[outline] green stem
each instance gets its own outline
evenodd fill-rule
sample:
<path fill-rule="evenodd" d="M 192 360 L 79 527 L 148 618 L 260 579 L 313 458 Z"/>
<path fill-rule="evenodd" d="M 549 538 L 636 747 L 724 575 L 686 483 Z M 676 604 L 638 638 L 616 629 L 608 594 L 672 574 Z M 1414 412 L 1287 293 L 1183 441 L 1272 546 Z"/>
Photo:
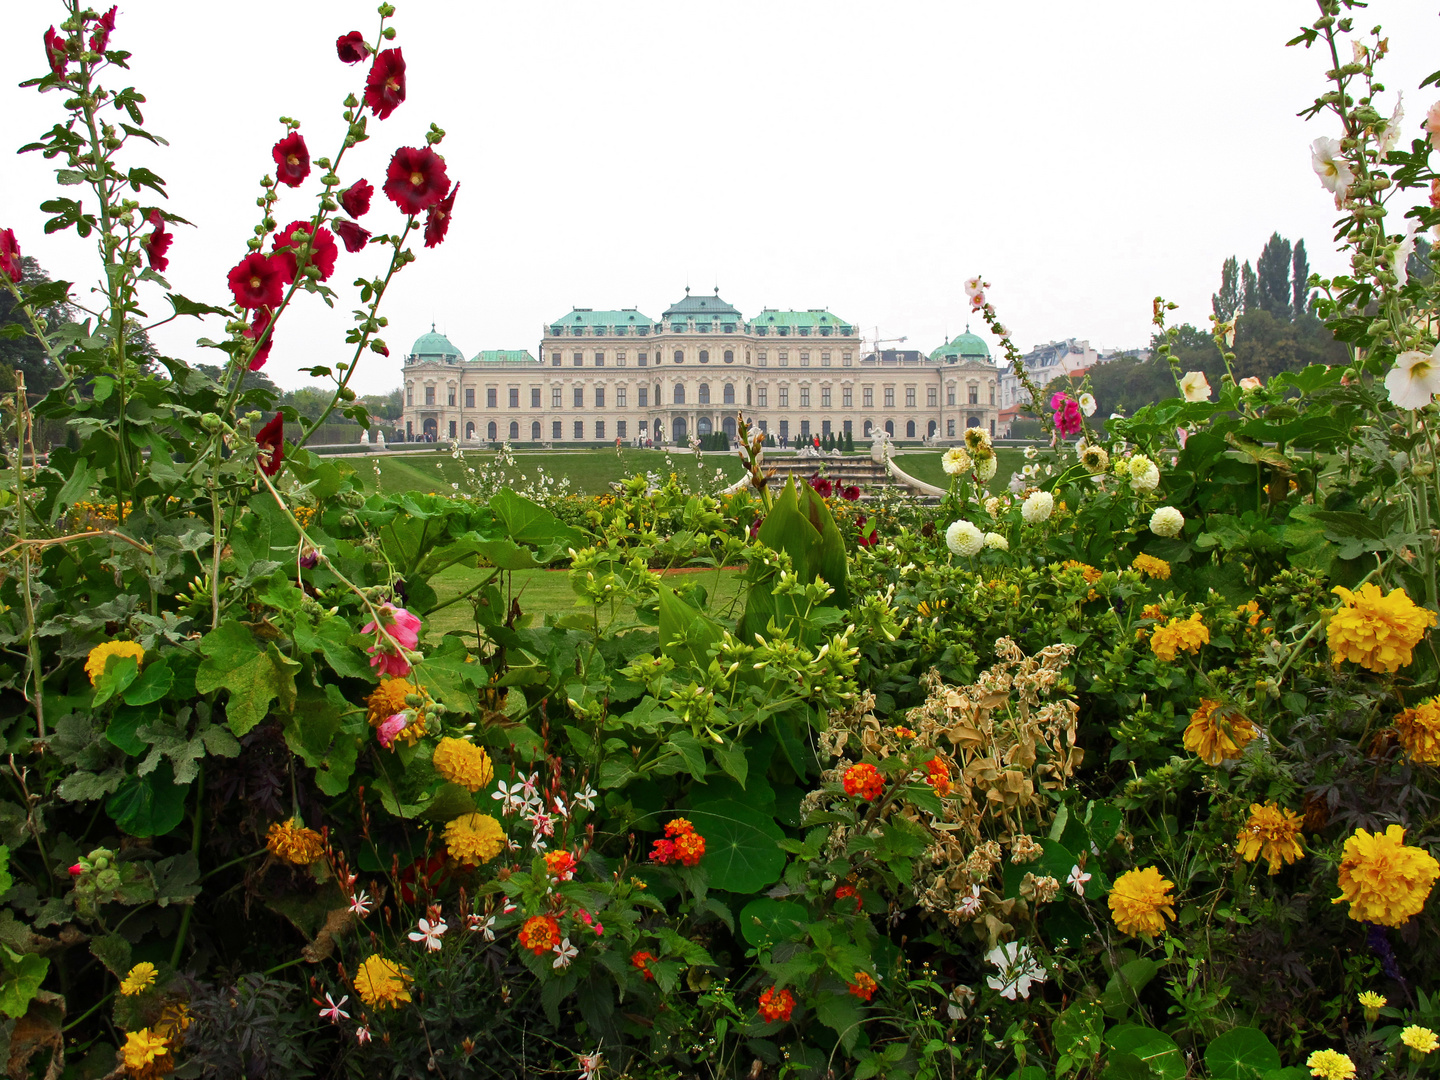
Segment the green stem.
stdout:
<path fill-rule="evenodd" d="M 192 852 L 197 858 L 202 835 L 204 780 L 204 768 L 201 762 L 196 780 L 195 805 L 192 833 Z M 188 931 L 195 904 L 185 905 L 170 958 L 170 967 L 178 969 L 182 952 L 188 936 Z"/>

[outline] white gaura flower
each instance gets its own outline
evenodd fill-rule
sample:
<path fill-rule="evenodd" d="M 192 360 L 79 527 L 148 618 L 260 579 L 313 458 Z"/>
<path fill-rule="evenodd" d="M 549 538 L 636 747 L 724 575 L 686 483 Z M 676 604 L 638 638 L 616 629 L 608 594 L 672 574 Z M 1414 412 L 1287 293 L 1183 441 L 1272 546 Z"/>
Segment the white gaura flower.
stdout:
<path fill-rule="evenodd" d="M 1403 102 L 1403 92 L 1399 92 L 1397 99 L 1397 104 L 1380 137 L 1378 145 L 1379 156 L 1383 161 L 1398 143 L 1402 133 L 1401 125 L 1404 117 Z"/>
<path fill-rule="evenodd" d="M 361 918 L 366 917 L 370 911 L 373 904 L 367 893 L 361 890 L 352 897 L 349 906 L 351 912 Z"/>
<path fill-rule="evenodd" d="M 958 475 L 970 471 L 972 464 L 971 457 L 963 447 L 952 447 L 945 452 L 942 458 L 942 466 L 946 475 Z"/>
<path fill-rule="evenodd" d="M 1163 506 L 1156 509 L 1150 519 L 1149 528 L 1155 535 L 1168 538 L 1178 536 L 1182 530 L 1185 520 L 1182 513 L 1172 506 Z"/>
<path fill-rule="evenodd" d="M 1097 402 L 1093 395 L 1087 392 L 1080 395 L 1078 399 L 1079 406 L 1083 414 L 1087 417 L 1093 416 L 1097 410 Z"/>
<path fill-rule="evenodd" d="M 984 543 L 985 547 L 993 550 L 1005 551 L 1009 551 L 1009 546 L 1007 538 L 998 532 L 987 532 L 984 537 Z"/>
<path fill-rule="evenodd" d="M 418 943 L 423 941 L 428 951 L 438 951 L 442 948 L 441 938 L 449 928 L 443 920 L 437 920 L 433 923 L 422 917 L 417 924 L 418 929 L 407 934 L 410 941 Z"/>
<path fill-rule="evenodd" d="M 947 1014 L 951 1020 L 962 1020 L 966 1018 L 966 1011 L 974 1000 L 976 995 L 973 989 L 966 985 L 960 984 L 955 987 L 947 1004 Z"/>
<path fill-rule="evenodd" d="M 1208 401 L 1212 391 L 1204 373 L 1200 371 L 1189 371 L 1181 380 L 1180 387 L 1187 402 Z"/>
<path fill-rule="evenodd" d="M 1410 351 L 1400 354 L 1396 359 L 1395 365 L 1386 376 L 1384 381 L 1389 398 L 1398 408 L 1419 409 L 1429 405 L 1433 396 L 1440 393 L 1440 344 L 1432 352 Z"/>
<path fill-rule="evenodd" d="M 1042 523 L 1048 520 L 1053 512 L 1054 506 L 1054 497 L 1049 491 L 1035 491 L 1028 496 L 1022 505 L 1022 517 L 1024 521 L 1031 524 Z"/>
<path fill-rule="evenodd" d="M 561 969 L 568 966 L 578 954 L 578 949 L 571 944 L 570 940 L 567 936 L 559 943 L 552 947 L 556 957 L 552 964 L 553 969 Z"/>
<path fill-rule="evenodd" d="M 471 914 L 466 917 L 469 931 L 480 933 L 484 940 L 493 942 L 496 936 L 494 931 L 495 919 L 494 915 L 483 918 L 477 914 Z"/>
<path fill-rule="evenodd" d="M 953 522 L 946 530 L 946 544 L 952 552 L 962 557 L 973 556 L 983 549 L 985 542 L 984 533 L 972 523 L 964 519 Z"/>
<path fill-rule="evenodd" d="M 1082 871 L 1081 867 L 1077 864 L 1072 867 L 1066 883 L 1075 891 L 1077 895 L 1083 898 L 1086 884 L 1092 878 L 1091 874 Z"/>
<path fill-rule="evenodd" d="M 1012 1001 L 1018 997 L 1028 999 L 1032 983 L 1045 982 L 1047 977 L 1044 967 L 1037 962 L 1028 946 L 1013 941 L 990 950 L 984 958 L 997 967 L 999 974 L 987 977 L 987 984 Z"/>
<path fill-rule="evenodd" d="M 975 468 L 975 472 L 979 481 L 983 483 L 989 483 L 995 476 L 998 466 L 998 460 L 994 454 L 981 460 Z"/>
<path fill-rule="evenodd" d="M 981 891 L 979 885 L 972 885 L 970 893 L 962 897 L 958 904 L 957 909 L 963 916 L 972 917 L 980 913 L 983 908 L 983 902 L 981 898 Z"/>
<path fill-rule="evenodd" d="M 593 812 L 595 808 L 593 800 L 598 796 L 598 792 L 593 789 L 587 782 L 581 790 L 572 796 L 573 803 L 589 811 Z"/>
<path fill-rule="evenodd" d="M 1408 262 L 1415 249 L 1415 236 L 1419 223 L 1417 219 L 1412 218 L 1407 221 L 1405 233 L 1397 247 L 1393 261 L 1392 270 L 1397 279 L 1397 288 L 1404 287 L 1408 280 Z"/>
<path fill-rule="evenodd" d="M 1334 194 L 1337 208 L 1341 205 L 1354 179 L 1354 175 L 1347 161 L 1343 158 L 1339 141 L 1326 137 L 1317 138 L 1311 145 L 1312 157 L 1312 166 L 1324 187 Z"/>

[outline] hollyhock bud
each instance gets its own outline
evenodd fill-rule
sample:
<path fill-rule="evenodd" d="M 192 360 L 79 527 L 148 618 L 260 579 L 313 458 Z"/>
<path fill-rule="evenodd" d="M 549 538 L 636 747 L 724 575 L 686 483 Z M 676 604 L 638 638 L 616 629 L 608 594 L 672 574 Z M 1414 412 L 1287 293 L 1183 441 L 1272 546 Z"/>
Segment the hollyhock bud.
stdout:
<path fill-rule="evenodd" d="M 277 166 L 277 181 L 292 187 L 298 187 L 310 172 L 310 158 L 303 138 L 298 131 L 294 131 L 276 143 L 272 150 L 272 156 Z"/>
<path fill-rule="evenodd" d="M 264 336 L 263 342 L 250 358 L 248 370 L 259 371 L 268 359 L 274 340 L 274 333 L 270 329 L 273 318 L 270 308 L 261 308 L 256 311 L 253 321 L 243 333 L 243 337 L 249 340 L 258 341 Z"/>
<path fill-rule="evenodd" d="M 406 728 L 406 717 L 402 712 L 392 715 L 383 722 L 377 730 L 377 740 L 387 749 L 391 748 L 397 735 Z"/>
<path fill-rule="evenodd" d="M 68 868 L 68 872 L 71 877 L 79 877 L 84 871 L 82 864 L 77 862 Z"/>
<path fill-rule="evenodd" d="M 142 240 L 149 266 L 162 274 L 168 267 L 168 258 L 166 254 L 174 236 L 165 230 L 165 222 L 159 209 L 153 209 L 148 218 L 149 223 L 154 226 L 154 231 Z"/>
<path fill-rule="evenodd" d="M 369 49 L 360 31 L 354 30 L 337 38 L 336 43 L 337 54 L 339 59 L 346 64 L 353 64 L 362 61 L 369 53 Z"/>
<path fill-rule="evenodd" d="M 371 232 L 350 219 L 338 218 L 332 222 L 336 234 L 340 238 L 348 252 L 355 253 L 363 249 L 371 238 Z"/>
<path fill-rule="evenodd" d="M 229 272 L 228 281 L 237 305 L 249 309 L 264 307 L 278 307 L 282 299 L 284 287 L 293 279 L 293 275 L 287 275 L 288 267 L 283 261 L 254 252 L 248 255 L 234 268 Z"/>
<path fill-rule="evenodd" d="M 450 182 L 446 173 L 444 158 L 428 148 L 416 148 L 402 147 L 395 152 L 387 169 L 387 179 L 383 188 L 386 194 L 403 213 L 416 215 L 440 202 L 449 190 Z"/>
<path fill-rule="evenodd" d="M 360 179 L 340 194 L 340 201 L 344 211 L 353 218 L 359 218 L 368 212 L 374 188 L 366 179 Z"/>
<path fill-rule="evenodd" d="M 385 120 L 405 98 L 405 63 L 400 48 L 382 50 L 377 53 L 368 76 L 363 97 L 378 119 Z"/>
<path fill-rule="evenodd" d="M 44 35 L 44 43 L 48 61 L 53 73 L 58 76 L 65 76 L 69 60 L 66 51 L 66 42 L 56 31 L 52 25 Z"/>
<path fill-rule="evenodd" d="M 437 246 L 443 241 L 448 230 L 455 197 L 461 184 L 457 182 L 450 190 L 447 196 L 428 210 L 424 235 L 426 248 Z"/>
<path fill-rule="evenodd" d="M 113 6 L 105 14 L 96 20 L 95 30 L 90 39 L 90 47 L 93 52 L 104 53 L 108 47 L 109 37 L 114 30 L 117 7 Z"/>
<path fill-rule="evenodd" d="M 20 249 L 13 230 L 3 228 L 0 232 L 0 274 L 17 283 L 22 279 L 22 269 L 20 263 Z"/>
<path fill-rule="evenodd" d="M 269 476 L 274 476 L 279 470 L 283 461 L 284 428 L 282 414 L 278 414 L 257 433 L 256 440 L 260 449 L 259 466 L 262 472 Z"/>
<path fill-rule="evenodd" d="M 297 232 L 311 237 L 306 265 L 314 265 L 320 272 L 320 281 L 327 280 L 333 272 L 338 253 L 332 233 L 323 227 L 313 232 L 311 221 L 293 221 L 275 236 L 272 243 L 273 257 L 285 266 L 291 280 L 299 276 L 300 268 L 297 258 L 297 251 L 305 242 L 304 236 L 296 237 Z"/>

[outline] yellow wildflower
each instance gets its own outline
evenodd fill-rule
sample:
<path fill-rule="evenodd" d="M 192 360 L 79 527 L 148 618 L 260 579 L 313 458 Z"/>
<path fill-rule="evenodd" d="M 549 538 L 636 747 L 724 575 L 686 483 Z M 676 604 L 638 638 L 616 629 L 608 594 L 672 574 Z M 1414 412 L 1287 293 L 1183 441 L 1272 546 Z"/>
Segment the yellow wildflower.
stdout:
<path fill-rule="evenodd" d="M 1431 698 L 1417 707 L 1404 710 L 1394 719 L 1398 740 L 1412 761 L 1427 765 L 1440 765 L 1440 698 Z"/>
<path fill-rule="evenodd" d="M 1123 933 L 1152 937 L 1164 930 L 1164 916 L 1174 919 L 1173 898 L 1169 895 L 1174 885 L 1162 876 L 1154 866 L 1129 871 L 1115 880 L 1110 891 L 1108 902 L 1116 926 Z"/>
<path fill-rule="evenodd" d="M 85 664 L 85 671 L 92 685 L 96 685 L 101 675 L 105 672 L 109 657 L 133 657 L 138 665 L 143 661 L 144 649 L 138 643 L 130 641 L 108 641 L 96 646 L 89 652 Z"/>
<path fill-rule="evenodd" d="M 1304 856 L 1303 850 L 1298 840 L 1302 822 L 1299 815 L 1271 801 L 1262 804 L 1251 804 L 1249 821 L 1241 828 L 1238 838 L 1237 850 L 1248 863 L 1262 857 L 1269 861 L 1269 875 L 1277 875 L 1281 866 L 1289 864 Z"/>
<path fill-rule="evenodd" d="M 1208 765 L 1217 766 L 1223 761 L 1236 759 L 1242 756 L 1244 747 L 1259 734 L 1252 722 L 1240 714 L 1225 709 L 1219 702 L 1203 697 L 1199 706 L 1194 712 L 1182 738 L 1185 748 L 1195 753 Z"/>
<path fill-rule="evenodd" d="M 154 1033 L 148 1027 L 127 1033 L 126 1043 L 121 1049 L 121 1058 L 124 1068 L 131 1077 L 147 1079 L 171 1070 L 169 1043 L 165 1038 Z"/>
<path fill-rule="evenodd" d="M 324 855 L 324 843 L 319 833 L 304 826 L 296 820 L 272 823 L 267 833 L 266 846 L 271 853 L 283 860 L 297 866 L 307 866 L 319 860 Z"/>
<path fill-rule="evenodd" d="M 1102 573 L 1098 568 L 1080 561 L 1071 559 L 1063 561 L 1062 568 L 1069 570 L 1079 570 L 1087 584 L 1093 584 L 1100 579 Z"/>
<path fill-rule="evenodd" d="M 1183 649 L 1191 653 L 1197 653 L 1202 645 L 1209 643 L 1210 635 L 1199 612 L 1195 612 L 1186 620 L 1172 619 L 1152 632 L 1150 644 L 1152 652 L 1163 661 L 1170 662 L 1174 660 L 1178 649 Z"/>
<path fill-rule="evenodd" d="M 484 749 L 476 746 L 467 740 L 447 737 L 441 739 L 433 754 L 432 763 L 437 773 L 447 781 L 463 786 L 473 793 L 489 785 L 495 775 L 489 756 Z"/>
<path fill-rule="evenodd" d="M 1440 1041 L 1432 1029 L 1416 1025 L 1411 1025 L 1402 1029 L 1401 1040 L 1415 1055 L 1426 1055 L 1440 1047 Z"/>
<path fill-rule="evenodd" d="M 1171 565 L 1166 561 L 1143 553 L 1139 553 L 1132 562 L 1132 567 L 1152 578 L 1168 580 L 1171 576 Z"/>
<path fill-rule="evenodd" d="M 154 985 L 158 973 L 154 965 L 148 962 L 142 962 L 133 966 L 122 981 L 119 989 L 121 994 L 125 996 L 133 996 L 141 994 L 147 989 Z"/>
<path fill-rule="evenodd" d="M 1388 926 L 1400 926 L 1422 910 L 1436 878 L 1440 876 L 1440 864 L 1424 849 L 1404 845 L 1405 829 L 1393 823 L 1382 833 L 1358 829 L 1345 843 L 1339 870 L 1339 885 L 1343 894 L 1332 903 L 1350 902 L 1350 918 Z"/>
<path fill-rule="evenodd" d="M 451 820 L 445 827 L 444 838 L 450 856 L 465 865 L 473 866 L 494 859 L 505 846 L 505 837 L 499 822 L 491 816 L 471 812 Z"/>
<path fill-rule="evenodd" d="M 1325 1080 L 1353 1080 L 1356 1074 L 1356 1067 L 1348 1056 L 1333 1050 L 1326 1049 L 1312 1053 L 1305 1063 L 1312 1075 Z"/>
<path fill-rule="evenodd" d="M 1365 1020 L 1373 1024 L 1379 1018 L 1379 1010 L 1387 1004 L 1387 998 L 1372 991 L 1363 991 L 1358 994 L 1358 1001 L 1362 1008 Z"/>
<path fill-rule="evenodd" d="M 1252 599 L 1245 604 L 1238 606 L 1235 610 L 1236 617 L 1247 620 L 1250 626 L 1256 626 L 1264 614 L 1256 601 Z"/>
<path fill-rule="evenodd" d="M 1335 664 L 1347 659 L 1375 672 L 1391 673 L 1411 663 L 1413 647 L 1421 640 L 1427 628 L 1436 625 L 1436 614 L 1414 604 L 1403 589 L 1397 588 L 1384 595 L 1376 584 L 1366 582 L 1357 593 L 1338 585 L 1331 591 L 1342 597 L 1343 603 L 1332 615 L 1327 631 L 1328 642 Z"/>
<path fill-rule="evenodd" d="M 406 968 L 377 954 L 369 957 L 361 963 L 354 979 L 354 986 L 361 1000 L 371 1008 L 387 1007 L 398 1008 L 400 1003 L 412 1001 L 408 990 L 411 980 Z"/>

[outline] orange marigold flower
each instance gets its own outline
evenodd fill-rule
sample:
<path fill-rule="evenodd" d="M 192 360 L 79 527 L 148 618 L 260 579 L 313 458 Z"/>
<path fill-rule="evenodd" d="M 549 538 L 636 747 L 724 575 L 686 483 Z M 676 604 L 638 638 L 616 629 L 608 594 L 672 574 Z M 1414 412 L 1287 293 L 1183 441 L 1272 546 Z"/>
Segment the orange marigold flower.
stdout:
<path fill-rule="evenodd" d="M 1161 579 L 1169 579 L 1171 575 L 1171 567 L 1169 562 L 1140 552 L 1131 563 L 1133 568 L 1152 578 Z"/>
<path fill-rule="evenodd" d="M 522 926 L 518 936 L 522 947 L 528 949 L 538 956 L 548 954 L 561 939 L 560 927 L 557 921 L 549 916 L 531 916 Z"/>
<path fill-rule="evenodd" d="M 1251 627 L 1256 626 L 1264 614 L 1256 601 L 1252 599 L 1245 604 L 1238 606 L 1235 610 L 1236 617 L 1246 620 Z"/>
<path fill-rule="evenodd" d="M 1151 866 L 1126 872 L 1114 881 L 1108 899 L 1114 922 L 1121 932 L 1152 937 L 1164 929 L 1164 917 L 1174 920 L 1173 898 L 1170 894 L 1174 887 L 1173 883 L 1162 877 L 1157 868 Z"/>
<path fill-rule="evenodd" d="M 790 1020 L 794 1006 L 794 998 L 788 989 L 778 990 L 773 985 L 762 993 L 759 1000 L 759 1014 L 766 1023 L 786 1022 Z"/>
<path fill-rule="evenodd" d="M 867 763 L 859 763 L 849 767 L 843 775 L 843 787 L 847 795 L 873 801 L 879 799 L 884 790 L 884 780 L 874 765 Z"/>
<path fill-rule="evenodd" d="M 1435 881 L 1440 875 L 1440 865 L 1425 849 L 1404 845 L 1405 828 L 1393 823 L 1382 833 L 1358 829 L 1345 843 L 1339 870 L 1339 885 L 1343 894 L 1332 903 L 1350 902 L 1350 918 L 1394 927 L 1402 925 L 1423 909 Z"/>
<path fill-rule="evenodd" d="M 1431 698 L 1416 707 L 1405 709 L 1394 719 L 1398 741 L 1413 762 L 1426 765 L 1440 765 L 1440 698 Z"/>
<path fill-rule="evenodd" d="M 1063 561 L 1062 568 L 1069 570 L 1079 570 L 1087 584 L 1095 584 L 1103 574 L 1097 567 L 1072 559 Z"/>
<path fill-rule="evenodd" d="M 1299 841 L 1302 820 L 1299 815 L 1270 800 L 1263 804 L 1251 804 L 1249 818 L 1238 834 L 1237 850 L 1246 861 L 1253 862 L 1262 857 L 1269 861 L 1269 875 L 1277 875 L 1281 867 L 1302 858 L 1304 853 Z"/>
<path fill-rule="evenodd" d="M 367 717 L 371 726 L 377 729 L 392 716 L 407 711 L 406 698 L 411 695 L 426 696 L 415 685 L 402 678 L 384 678 L 367 699 Z M 425 718 L 422 710 L 414 710 L 414 716 L 395 737 L 410 745 L 414 745 L 425 730 Z"/>
<path fill-rule="evenodd" d="M 706 845 L 704 837 L 694 831 L 679 835 L 674 841 L 674 856 L 675 860 L 686 866 L 696 866 L 705 853 Z"/>
<path fill-rule="evenodd" d="M 1225 760 L 1239 759 L 1248 743 L 1257 737 L 1258 733 L 1252 722 L 1237 712 L 1225 709 L 1222 703 L 1203 697 L 1199 706 L 1194 712 L 1183 736 L 1184 747 L 1195 753 L 1208 765 L 1217 766 Z"/>
<path fill-rule="evenodd" d="M 1335 663 L 1348 659 L 1374 672 L 1391 673 L 1411 663 L 1413 648 L 1436 622 L 1436 614 L 1414 604 L 1403 589 L 1397 588 L 1384 595 L 1375 583 L 1366 583 L 1356 592 L 1337 586 L 1331 591 L 1342 597 L 1343 603 L 1332 615 L 1327 630 L 1328 643 Z"/>
<path fill-rule="evenodd" d="M 639 970 L 645 981 L 654 981 L 655 976 L 649 968 L 649 964 L 657 959 L 656 955 L 644 950 L 634 952 L 630 959 L 630 963 Z"/>
<path fill-rule="evenodd" d="M 1164 619 L 1164 615 L 1160 604 L 1146 604 L 1142 610 L 1142 618 L 1154 620 L 1158 622 Z"/>
<path fill-rule="evenodd" d="M 926 763 L 925 767 L 928 773 L 927 781 L 939 796 L 943 797 L 949 794 L 953 789 L 949 768 L 946 761 L 936 756 Z"/>
<path fill-rule="evenodd" d="M 292 820 L 272 823 L 268 829 L 266 845 L 268 850 L 279 858 L 296 866 L 308 866 L 319 860 L 324 855 L 324 841 L 319 833 L 304 826 L 302 822 Z"/>
<path fill-rule="evenodd" d="M 878 987 L 876 980 L 866 973 L 858 970 L 854 975 L 854 981 L 849 984 L 849 993 L 867 1002 L 871 999 Z"/>
<path fill-rule="evenodd" d="M 1170 662 L 1175 659 L 1177 651 L 1182 649 L 1193 654 L 1198 652 L 1202 645 L 1209 643 L 1210 635 L 1199 612 L 1195 612 L 1186 620 L 1172 619 L 1163 625 L 1156 627 L 1152 633 L 1150 644 L 1152 652 L 1163 661 Z"/>

